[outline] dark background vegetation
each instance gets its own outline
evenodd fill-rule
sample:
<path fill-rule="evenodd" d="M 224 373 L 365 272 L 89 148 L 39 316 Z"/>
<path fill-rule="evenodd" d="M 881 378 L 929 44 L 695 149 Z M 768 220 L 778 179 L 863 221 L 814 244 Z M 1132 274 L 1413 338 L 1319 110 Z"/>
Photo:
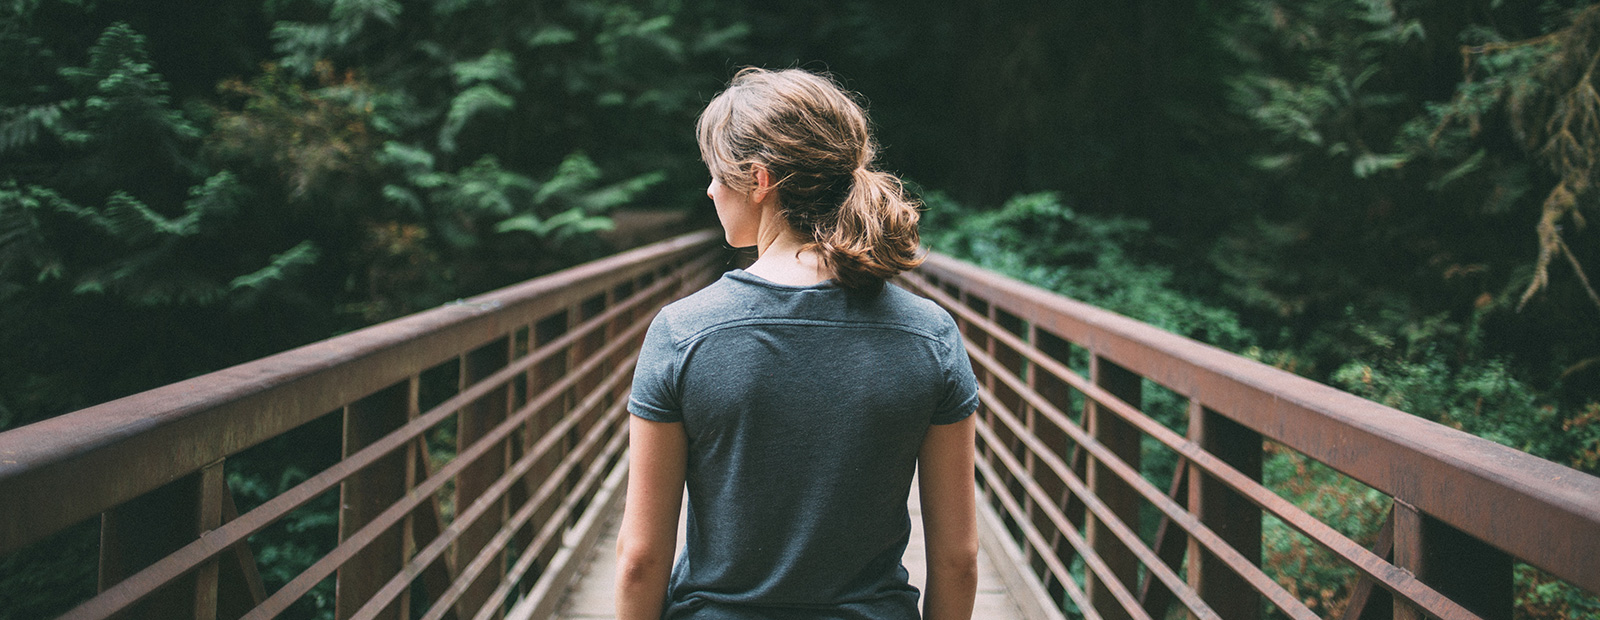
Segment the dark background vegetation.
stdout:
<path fill-rule="evenodd" d="M 1570 466 L 1600 473 L 1600 301 L 1591 282 L 1600 247 L 1583 219 L 1594 214 L 1600 107 L 1593 73 L 1600 54 L 1600 12 L 1587 0 L 790 1 L 662 0 L 266 0 L 0 0 L 0 431 L 234 364 L 571 265 L 616 250 L 599 236 L 619 208 L 678 209 L 694 222 L 713 222 L 690 127 L 700 107 L 740 65 L 828 70 L 867 99 L 885 147 L 880 163 L 913 182 L 928 204 L 924 239 L 934 248 Z M 1268 466 L 1285 495 L 1344 508 L 1345 529 L 1367 536 L 1382 518 L 1383 498 L 1286 454 Z M 36 618 L 93 587 L 91 575 L 0 558 L 0 618 Z M 1319 565 L 1289 538 L 1267 546 L 1270 565 L 1326 612 L 1339 613 L 1349 573 Z M 1594 601 L 1519 568 L 1519 613 L 1526 617 L 1595 617 Z M 285 478 L 238 477 L 235 492 L 267 497 Z"/>

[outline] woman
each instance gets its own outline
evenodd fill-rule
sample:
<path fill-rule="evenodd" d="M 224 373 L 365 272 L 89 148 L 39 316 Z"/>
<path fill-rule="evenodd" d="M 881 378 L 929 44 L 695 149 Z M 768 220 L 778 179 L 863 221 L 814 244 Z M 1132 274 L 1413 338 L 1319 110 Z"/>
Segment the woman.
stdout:
<path fill-rule="evenodd" d="M 917 209 L 894 176 L 872 169 L 876 147 L 862 106 L 829 79 L 801 70 L 770 71 L 746 68 L 704 110 L 696 127 L 702 158 L 711 171 L 710 195 L 731 246 L 757 248 L 758 260 L 666 308 L 652 322 L 638 361 L 630 401 L 630 475 L 618 548 L 617 601 L 620 619 L 918 619 L 917 594 L 900 562 L 911 532 L 906 503 L 914 473 L 919 472 L 928 565 L 922 616 L 930 620 L 969 619 L 975 594 L 977 541 L 973 489 L 973 412 L 978 403 L 976 384 L 955 323 L 945 310 L 884 281 L 918 263 Z M 688 482 L 687 542 L 681 560 L 672 566 L 682 490 Z"/>

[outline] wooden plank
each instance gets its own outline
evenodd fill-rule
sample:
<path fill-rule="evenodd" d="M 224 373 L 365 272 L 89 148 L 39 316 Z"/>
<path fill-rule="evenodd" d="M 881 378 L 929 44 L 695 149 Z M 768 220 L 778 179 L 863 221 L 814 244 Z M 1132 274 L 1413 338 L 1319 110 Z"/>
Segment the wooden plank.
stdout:
<path fill-rule="evenodd" d="M 1027 570 L 1026 560 L 1020 547 L 1010 538 L 1000 517 L 987 502 L 979 501 L 977 505 L 980 542 L 980 565 L 979 598 L 983 608 L 981 615 L 975 604 L 974 618 L 1003 620 L 1005 611 L 1014 611 L 1016 618 L 1030 620 L 1065 620 L 1065 616 L 1045 587 L 1033 573 Z M 1013 604 L 1008 608 L 982 599 L 994 592 L 1001 593 L 1006 600 Z M 925 562 L 925 558 L 909 558 L 905 560 L 908 566 L 918 559 Z M 986 575 L 991 575 L 999 583 L 985 582 Z M 913 539 L 921 538 L 918 532 L 913 532 Z M 913 522 L 920 524 L 920 517 Z"/>
<path fill-rule="evenodd" d="M 979 580 L 972 618 L 982 620 L 1066 620 L 1064 616 L 1039 581 L 1016 560 L 1022 557 L 1022 551 L 1007 535 L 998 515 L 980 501 L 978 517 L 980 539 Z M 575 582 L 566 589 L 552 616 L 558 620 L 615 620 L 615 549 L 621 509 L 620 502 L 601 518 L 597 542 L 584 557 Z M 921 586 L 926 580 L 926 558 L 922 540 L 922 520 L 917 494 L 913 491 L 908 503 L 913 529 L 903 562 L 914 585 Z M 680 553 L 685 536 L 687 501 L 679 518 L 678 548 Z M 511 620 L 541 617 L 534 615 L 521 615 L 523 604 L 507 616 Z"/>

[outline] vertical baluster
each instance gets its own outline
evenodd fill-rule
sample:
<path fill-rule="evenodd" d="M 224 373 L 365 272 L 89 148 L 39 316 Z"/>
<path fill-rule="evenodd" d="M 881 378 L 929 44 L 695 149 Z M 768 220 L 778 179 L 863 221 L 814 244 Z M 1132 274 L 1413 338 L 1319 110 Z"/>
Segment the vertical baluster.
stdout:
<path fill-rule="evenodd" d="M 1069 464 L 1073 472 L 1081 478 L 1086 475 L 1085 460 L 1081 448 L 1051 422 L 1039 426 L 1040 438 L 1050 445 L 1056 454 Z M 1074 392 L 1065 381 L 1048 372 L 1035 372 L 1034 377 L 1034 389 L 1061 412 L 1070 412 L 1077 409 L 1073 405 Z M 1084 523 L 1085 504 L 1066 489 L 1065 483 L 1052 477 L 1042 479 L 1051 481 L 1046 486 L 1074 528 L 1081 528 Z M 1035 329 L 1035 346 L 1038 350 L 1064 365 L 1070 367 L 1072 348 L 1070 342 L 1053 334 Z M 1048 527 L 1052 549 L 1064 566 L 1071 566 L 1076 553 L 1060 531 L 1052 526 Z M 1046 583 L 1054 595 L 1062 595 L 1060 584 Z"/>
<path fill-rule="evenodd" d="M 101 514 L 101 549 L 99 553 L 99 590 L 104 591 L 190 542 L 202 531 L 200 521 L 205 510 L 202 506 L 206 470 L 201 470 L 173 481 Z M 198 572 L 190 572 L 123 610 L 119 618 L 193 618 L 198 608 L 203 606 Z M 202 598 L 208 598 L 212 607 L 216 606 L 215 579 L 210 579 L 211 590 Z M 221 460 L 207 467 L 213 479 L 221 475 Z"/>
<path fill-rule="evenodd" d="M 513 444 L 508 455 L 510 463 L 525 457 L 536 437 L 535 427 L 538 423 L 537 416 L 530 416 L 519 427 L 513 435 Z M 531 367 L 513 380 L 508 407 L 510 411 L 516 412 L 534 397 L 533 371 Z M 515 357 L 519 359 L 532 354 L 536 348 L 537 326 L 531 323 L 517 330 L 513 342 Z M 521 483 L 512 485 L 508 492 L 509 500 L 504 503 L 506 512 L 503 518 L 508 520 L 511 513 L 521 509 L 530 499 L 532 487 L 528 486 L 528 478 L 524 477 Z M 532 527 L 525 525 L 515 532 L 508 546 L 512 553 L 521 553 L 532 540 Z M 519 596 L 522 592 L 518 587 L 515 591 Z"/>
<path fill-rule="evenodd" d="M 574 345 L 572 363 L 573 367 L 586 363 L 604 346 L 610 337 L 609 325 L 603 325 L 580 338 Z M 577 379 L 569 396 L 568 416 L 578 404 L 598 387 L 610 366 L 604 360 Z M 577 325 L 602 313 L 607 306 L 607 294 L 600 294 L 585 300 L 575 308 L 572 325 Z M 597 412 L 591 412 L 587 417 L 576 420 L 568 431 L 564 443 L 567 454 L 575 450 L 592 426 Z M 584 473 L 584 462 L 569 471 L 562 493 L 570 493 L 578 487 Z M 581 510 L 572 510 L 566 521 L 569 527 L 575 525 L 581 515 Z"/>
<path fill-rule="evenodd" d="M 528 372 L 529 399 L 536 398 L 549 386 L 560 380 L 570 369 L 569 351 L 553 355 L 544 362 L 531 367 Z M 567 333 L 573 323 L 574 311 L 569 309 L 538 321 L 530 337 L 536 348 L 543 346 Z M 531 446 L 544 437 L 566 411 L 566 397 L 562 396 L 542 408 L 531 417 L 531 426 L 527 445 Z M 559 462 L 565 446 L 555 445 L 531 468 L 524 480 L 524 488 L 530 496 L 548 477 Z M 554 512 L 554 502 L 547 500 L 542 507 L 536 509 L 525 534 L 519 534 L 519 547 L 525 547 L 532 541 L 533 531 L 548 521 Z M 556 551 L 557 546 L 548 546 L 542 550 L 532 550 L 540 555 L 524 581 L 523 594 L 535 582 Z"/>
<path fill-rule="evenodd" d="M 1514 603 L 1512 560 L 1509 555 L 1423 512 L 1397 497 L 1394 502 L 1394 564 L 1413 573 L 1419 580 L 1486 620 L 1510 620 Z M 1393 606 L 1395 620 L 1426 617 L 1412 605 L 1397 600 Z"/>
<path fill-rule="evenodd" d="M 1024 470 L 1029 477 L 1054 494 L 1049 478 L 1042 480 L 1038 473 L 1037 458 L 1033 450 L 1024 450 L 1023 459 Z M 1054 532 L 1043 511 L 1036 509 L 1035 502 L 1030 499 L 1025 508 L 1026 518 L 1042 533 Z M 1019 352 L 1017 356 L 1022 370 L 1022 380 L 1030 391 L 1037 391 L 1037 370 L 1035 365 Z M 1035 408 L 1025 401 L 1019 407 L 1025 428 L 1031 436 L 1039 437 Z M 1034 549 L 1030 546 L 1027 561 L 1036 574 L 1043 574 L 1045 566 L 1041 556 L 1051 553 L 1054 549 Z M 1023 337 L 1030 347 L 1037 347 L 1037 329 L 1031 321 L 1023 324 Z"/>
<path fill-rule="evenodd" d="M 339 540 L 345 540 L 406 494 L 409 448 L 391 453 L 341 483 L 338 532 Z M 399 528 L 390 528 L 338 569 L 336 576 L 335 617 L 341 619 L 352 617 L 402 566 L 404 545 Z M 343 415 L 342 456 L 346 458 L 405 424 L 410 416 L 416 383 L 414 378 L 380 391 L 346 406 Z M 399 601 L 384 608 L 377 618 L 401 619 Z"/>
<path fill-rule="evenodd" d="M 457 413 L 458 451 L 474 444 L 490 430 L 507 417 L 505 385 L 492 390 Z M 457 479 L 455 506 L 458 515 L 478 499 L 504 471 L 504 452 L 510 443 L 502 440 L 499 449 L 487 452 L 478 461 L 463 468 Z M 475 384 L 506 365 L 511 355 L 511 338 L 500 338 L 466 354 L 462 360 L 460 385 L 462 389 Z M 474 524 L 462 530 L 454 549 L 454 565 L 458 571 L 472 561 L 501 525 L 501 510 L 493 510 L 486 513 Z M 466 590 L 457 604 L 458 614 L 468 617 L 481 607 L 495 587 L 499 570 L 482 572 Z"/>
<path fill-rule="evenodd" d="M 404 459 L 404 489 L 408 492 L 420 482 L 418 474 L 426 471 L 424 460 L 428 457 L 425 451 L 426 441 L 422 436 L 415 440 L 408 441 L 403 451 Z M 417 519 L 425 515 L 429 517 L 435 501 L 423 503 L 424 508 L 407 513 L 402 521 L 401 532 L 401 556 L 404 561 L 409 561 L 418 549 L 418 536 Z M 408 382 L 407 422 L 420 416 L 420 401 L 421 375 L 413 375 Z M 399 616 L 404 619 L 412 618 L 411 597 L 409 593 L 400 597 Z M 431 572 L 438 572 L 424 570 L 424 588 L 428 587 L 427 575 Z"/>
<path fill-rule="evenodd" d="M 1416 508 L 1395 497 L 1393 504 L 1394 564 L 1415 574 L 1421 571 L 1423 564 L 1423 534 L 1422 515 Z M 1426 617 L 1415 607 L 1403 601 L 1393 600 L 1392 612 L 1394 620 L 1421 620 Z"/>
<path fill-rule="evenodd" d="M 1228 544 L 1253 563 L 1259 566 L 1261 555 L 1261 509 L 1225 485 L 1208 476 L 1196 465 L 1190 464 L 1189 510 Z M 1191 537 L 1187 554 L 1189 583 L 1224 620 L 1257 620 L 1261 613 L 1260 596 L 1226 564 L 1203 550 Z M 1191 400 L 1188 437 L 1206 451 L 1231 465 L 1245 475 L 1257 481 L 1261 479 L 1262 445 L 1261 435 Z"/>
<path fill-rule="evenodd" d="M 1086 404 L 1087 431 L 1135 471 L 1140 469 L 1140 435 L 1136 428 L 1109 410 L 1090 400 Z M 1139 528 L 1139 499 L 1133 488 L 1099 463 L 1098 459 L 1090 457 L 1086 481 L 1092 492 L 1111 509 L 1118 519 L 1137 532 Z M 1089 514 L 1086 538 L 1094 551 L 1108 566 L 1125 587 L 1133 588 L 1136 584 L 1138 563 L 1135 557 L 1101 522 L 1095 515 Z M 1095 354 L 1090 357 L 1090 378 L 1096 384 L 1134 407 L 1141 407 L 1141 377 Z M 1130 616 L 1102 581 L 1092 572 L 1086 578 L 1089 600 L 1106 620 L 1122 620 Z"/>
<path fill-rule="evenodd" d="M 228 492 L 224 475 L 224 460 L 220 459 L 200 469 L 197 492 L 196 513 L 197 535 L 206 533 L 220 526 L 222 522 L 223 494 Z M 194 617 L 198 620 L 216 620 L 218 607 L 219 560 L 215 558 L 199 566 L 195 574 Z"/>
<path fill-rule="evenodd" d="M 987 343 L 990 356 L 1007 372 L 1015 377 L 1022 377 L 1025 373 L 1022 353 L 996 337 L 991 337 Z M 992 375 L 989 387 L 998 401 L 1020 418 L 1026 420 L 1029 416 L 1026 401 L 1007 384 Z M 990 324 L 996 333 L 1025 334 L 1026 330 L 1020 319 L 1000 309 L 998 304 L 990 303 L 986 314 Z M 1017 460 L 1026 462 L 1030 455 L 1021 437 L 1004 425 L 998 428 L 1007 439 L 1006 447 Z M 1026 521 L 1031 519 L 1035 509 L 1033 498 L 1026 492 L 1022 480 L 1017 480 L 1013 487 L 1014 495 L 1021 500 L 1023 511 L 1017 518 Z M 1030 469 L 1023 476 L 1033 479 Z"/>

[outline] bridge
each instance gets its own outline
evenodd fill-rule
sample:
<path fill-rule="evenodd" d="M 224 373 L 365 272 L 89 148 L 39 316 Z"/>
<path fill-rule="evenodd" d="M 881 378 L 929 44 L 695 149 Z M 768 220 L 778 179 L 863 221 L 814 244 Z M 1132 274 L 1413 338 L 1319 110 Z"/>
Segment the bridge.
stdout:
<path fill-rule="evenodd" d="M 500 619 L 604 617 L 607 541 L 627 483 L 626 395 L 637 345 L 657 308 L 714 280 L 730 264 L 717 233 L 703 230 L 376 326 L 0 434 L 0 557 L 51 542 L 64 529 L 98 521 L 98 590 L 62 618 L 256 619 L 305 616 L 302 598 L 329 592 L 336 619 Z M 944 305 L 961 325 L 981 388 L 977 469 L 986 568 L 977 617 L 1122 619 L 1318 617 L 1291 572 L 1269 575 L 1262 562 L 1264 524 L 1287 527 L 1311 549 L 1353 569 L 1342 618 L 1511 618 L 1515 568 L 1525 564 L 1591 593 L 1600 593 L 1600 479 L 936 254 L 899 284 Z M 1364 544 L 1267 488 L 1262 466 L 1271 454 L 1288 454 L 1371 487 L 1391 508 L 1375 541 Z M 258 534 L 279 532 L 319 501 L 337 514 L 337 535 L 305 569 L 268 592 L 260 572 Z M 241 463 L 262 462 L 319 441 L 339 447 L 338 459 L 249 506 L 230 485 L 228 473 Z"/>

